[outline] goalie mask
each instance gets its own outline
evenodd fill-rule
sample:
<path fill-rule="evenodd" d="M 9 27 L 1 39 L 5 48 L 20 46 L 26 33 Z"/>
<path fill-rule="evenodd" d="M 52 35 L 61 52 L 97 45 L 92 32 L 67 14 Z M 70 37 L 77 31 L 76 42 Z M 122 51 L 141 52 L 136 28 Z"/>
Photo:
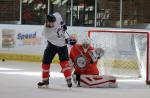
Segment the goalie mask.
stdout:
<path fill-rule="evenodd" d="M 49 14 L 48 16 L 47 14 L 46 21 L 46 27 L 52 28 L 53 26 L 54 28 L 54 24 L 56 20 L 56 18 L 53 14 Z"/>
<path fill-rule="evenodd" d="M 82 40 L 82 46 L 84 50 L 88 50 L 88 48 L 89 48 L 91 43 L 91 39 L 89 37 Z"/>

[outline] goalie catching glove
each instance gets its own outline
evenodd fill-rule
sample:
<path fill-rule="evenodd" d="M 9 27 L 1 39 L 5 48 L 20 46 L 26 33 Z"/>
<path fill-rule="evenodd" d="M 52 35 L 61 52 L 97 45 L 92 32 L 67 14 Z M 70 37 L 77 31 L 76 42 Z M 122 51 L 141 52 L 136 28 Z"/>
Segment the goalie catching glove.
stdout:
<path fill-rule="evenodd" d="M 96 48 L 95 50 L 89 51 L 89 56 L 90 54 L 91 59 L 90 63 L 92 64 L 102 57 L 104 54 L 104 50 L 101 48 Z"/>
<path fill-rule="evenodd" d="M 101 48 L 96 48 L 95 51 L 97 55 L 97 58 L 100 59 L 104 54 L 104 50 Z"/>

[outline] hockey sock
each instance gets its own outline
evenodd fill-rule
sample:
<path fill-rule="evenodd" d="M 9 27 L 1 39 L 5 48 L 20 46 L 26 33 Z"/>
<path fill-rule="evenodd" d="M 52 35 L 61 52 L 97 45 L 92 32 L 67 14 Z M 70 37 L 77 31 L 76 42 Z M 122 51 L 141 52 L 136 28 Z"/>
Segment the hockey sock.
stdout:
<path fill-rule="evenodd" d="M 43 80 L 48 80 L 49 79 L 49 75 L 50 65 L 46 64 L 42 64 L 42 76 Z"/>
<path fill-rule="evenodd" d="M 62 61 L 64 62 L 60 62 L 60 63 L 62 70 L 63 73 L 66 79 L 70 79 L 71 77 L 71 70 L 69 66 L 68 61 Z"/>

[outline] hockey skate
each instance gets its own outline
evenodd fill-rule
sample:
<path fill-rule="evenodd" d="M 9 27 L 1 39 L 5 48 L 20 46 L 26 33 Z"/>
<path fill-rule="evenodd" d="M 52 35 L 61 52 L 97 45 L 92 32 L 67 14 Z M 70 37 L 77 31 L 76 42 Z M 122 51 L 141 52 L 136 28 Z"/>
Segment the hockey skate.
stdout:
<path fill-rule="evenodd" d="M 37 86 L 38 84 L 38 88 L 48 88 L 49 86 L 49 80 L 43 80 L 43 81 L 38 83 Z"/>
<path fill-rule="evenodd" d="M 72 84 L 71 79 L 67 79 L 66 81 L 67 83 L 67 85 L 70 89 L 72 86 Z"/>

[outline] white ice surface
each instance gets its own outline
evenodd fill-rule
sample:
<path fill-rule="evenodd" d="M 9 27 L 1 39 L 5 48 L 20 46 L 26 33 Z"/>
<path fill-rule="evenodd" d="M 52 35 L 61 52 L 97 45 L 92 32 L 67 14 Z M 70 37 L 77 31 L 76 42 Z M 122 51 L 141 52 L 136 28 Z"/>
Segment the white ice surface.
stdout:
<path fill-rule="evenodd" d="M 39 63 L 35 63 L 15 62 L 10 62 L 5 61 L 7 62 L 0 62 L 0 98 L 150 98 L 150 85 L 146 85 L 144 81 L 138 80 L 118 80 L 119 86 L 118 88 L 83 88 L 74 86 L 73 88 L 67 88 L 65 80 L 63 76 L 60 72 L 60 68 L 59 65 L 52 64 L 51 73 L 50 84 L 48 89 L 40 89 L 36 87 L 37 82 L 41 81 L 41 64 Z"/>

